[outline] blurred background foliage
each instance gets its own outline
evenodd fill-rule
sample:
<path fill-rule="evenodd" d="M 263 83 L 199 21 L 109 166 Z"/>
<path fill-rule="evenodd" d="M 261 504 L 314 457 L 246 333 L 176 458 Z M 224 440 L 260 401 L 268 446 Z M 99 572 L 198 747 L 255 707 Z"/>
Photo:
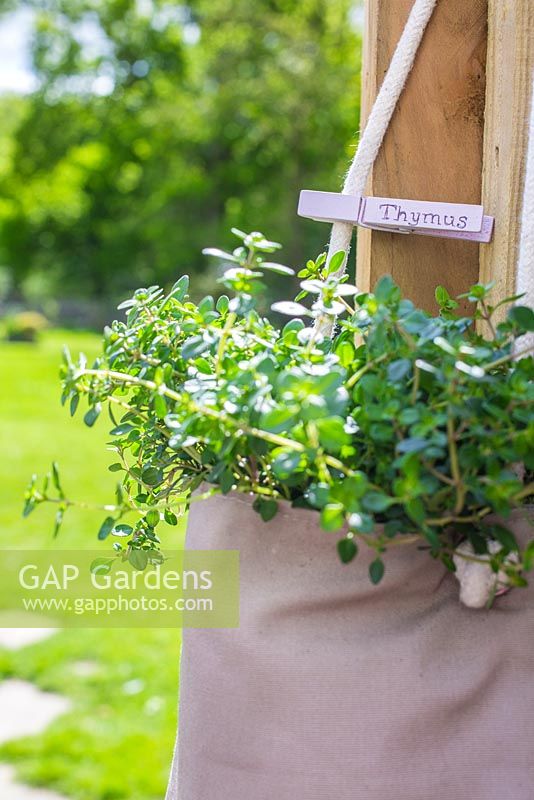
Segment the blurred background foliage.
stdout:
<path fill-rule="evenodd" d="M 106 425 L 91 432 L 60 408 L 57 371 L 62 343 L 93 358 L 101 346 L 97 333 L 57 330 L 58 326 L 99 328 L 116 314 L 116 302 L 141 284 L 169 284 L 186 271 L 191 274 L 193 296 L 217 292 L 218 263 L 201 255 L 202 246 L 235 247 L 229 228 L 258 229 L 286 245 L 279 258 L 295 267 L 324 249 L 329 227 L 296 217 L 299 188 L 337 190 L 353 152 L 359 117 L 360 22 L 358 0 L 96 0 L 0 0 L 0 30 L 21 13 L 31 23 L 29 83 L 23 92 L 0 93 L 0 357 L 7 377 L 0 389 L 0 441 L 4 495 L 0 510 L 0 547 L 94 548 L 103 511 L 70 512 L 60 538 L 52 539 L 53 517 L 44 513 L 21 520 L 24 489 L 33 471 L 43 474 L 54 459 L 60 460 L 68 491 L 82 486 L 79 499 L 106 503 L 113 491 Z M 176 726 L 176 689 L 179 631 L 151 629 L 95 631 L 66 631 L 17 652 L 0 648 L 0 679 L 22 679 L 69 696 L 73 707 L 40 735 L 4 743 L 0 758 L 16 764 L 20 779 L 54 789 L 74 800 L 156 800 L 164 795 Z M 181 536 L 184 526 L 165 533 L 166 547 Z M 9 55 L 0 53 L 0 61 L 9 73 Z"/>
<path fill-rule="evenodd" d="M 355 0 L 191 0 L 187 4 L 163 0 L 19 0 L 16 8 L 30 7 L 33 21 L 32 62 L 38 81 L 36 90 L 24 96 L 0 96 L 0 262 L 4 297 L 51 312 L 54 301 L 68 315 L 68 299 L 79 299 L 104 313 L 133 288 L 153 283 L 167 284 L 186 271 L 192 274 L 194 295 L 216 291 L 217 267 L 200 255 L 203 245 L 234 246 L 228 228 L 259 229 L 285 245 L 281 260 L 295 266 L 324 249 L 328 227 L 295 216 L 300 187 L 337 190 L 353 150 L 359 115 L 360 34 Z"/>

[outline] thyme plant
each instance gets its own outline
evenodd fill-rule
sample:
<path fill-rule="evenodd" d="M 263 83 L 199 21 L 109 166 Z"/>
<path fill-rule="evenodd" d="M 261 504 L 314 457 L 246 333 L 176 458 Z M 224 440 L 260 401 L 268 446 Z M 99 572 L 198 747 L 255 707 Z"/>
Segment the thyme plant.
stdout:
<path fill-rule="evenodd" d="M 516 340 L 534 327 L 534 312 L 510 299 L 507 320 L 497 323 L 489 298 L 490 287 L 477 284 L 466 295 L 491 336 L 482 339 L 471 319 L 456 316 L 457 304 L 441 286 L 436 293 L 441 313 L 436 317 L 414 307 L 388 276 L 380 280 L 373 293 L 360 293 L 355 286 L 333 276 L 344 254 L 338 253 L 327 268 L 324 253 L 299 272 L 300 291 L 295 301 L 274 304 L 273 311 L 291 318 L 282 328 L 257 311 L 267 273 L 294 274 L 289 268 L 269 260 L 280 246 L 257 233 L 234 232 L 241 242 L 231 254 L 211 249 L 204 252 L 231 264 L 220 280 L 229 294 L 195 303 L 188 298 L 188 277 L 181 277 L 167 294 L 157 286 L 139 290 L 118 308 L 127 310 L 126 321 L 116 321 L 105 330 L 102 355 L 90 366 L 82 354 L 75 362 L 66 351 L 62 369 L 63 401 L 74 415 L 83 406 L 84 422 L 92 427 L 100 416 L 109 416 L 113 461 L 108 469 L 120 477 L 115 504 L 99 530 L 99 539 L 116 536 L 115 549 L 142 569 L 160 545 L 157 527 L 161 520 L 174 525 L 196 490 L 225 493 L 236 491 L 254 494 L 254 508 L 265 522 L 274 517 L 281 501 L 316 510 L 318 526 L 335 534 L 342 562 L 352 561 L 361 542 L 377 550 L 369 575 L 376 584 L 384 573 L 383 556 L 391 545 L 415 541 L 454 571 L 452 556 L 459 541 L 469 540 L 478 556 L 487 556 L 489 540 L 498 540 L 501 550 L 488 556 L 497 572 L 512 551 L 518 556 L 504 565 L 514 585 L 525 585 L 524 573 L 534 564 L 534 542 L 522 549 L 505 523 L 513 509 L 524 504 L 532 493 L 534 423 L 529 409 L 534 397 L 532 356 Z M 25 514 L 46 500 L 57 503 L 57 528 L 72 500 L 66 497 L 56 467 L 42 488 L 33 480 L 26 497 Z M 338 317 L 334 338 L 321 336 L 312 322 L 322 313 Z"/>

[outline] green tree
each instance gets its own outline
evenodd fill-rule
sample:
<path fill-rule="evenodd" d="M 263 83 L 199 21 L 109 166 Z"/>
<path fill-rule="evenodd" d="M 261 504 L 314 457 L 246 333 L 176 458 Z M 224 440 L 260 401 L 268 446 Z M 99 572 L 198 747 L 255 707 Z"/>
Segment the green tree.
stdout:
<path fill-rule="evenodd" d="M 140 283 L 168 282 L 185 269 L 192 271 L 200 292 L 213 284 L 214 273 L 199 252 L 206 241 L 222 241 L 229 226 L 259 227 L 291 244 L 285 258 L 296 263 L 322 246 L 328 229 L 296 218 L 297 196 L 301 186 L 337 190 L 350 153 L 358 117 L 359 38 L 350 21 L 352 0 L 192 0 L 188 5 L 154 0 L 26 0 L 35 10 L 34 63 L 41 87 L 26 100 L 25 112 L 14 130 L 10 158 L 0 164 L 0 244 L 2 258 L 20 287 L 31 273 L 44 274 L 51 290 L 100 297 L 115 296 Z"/>

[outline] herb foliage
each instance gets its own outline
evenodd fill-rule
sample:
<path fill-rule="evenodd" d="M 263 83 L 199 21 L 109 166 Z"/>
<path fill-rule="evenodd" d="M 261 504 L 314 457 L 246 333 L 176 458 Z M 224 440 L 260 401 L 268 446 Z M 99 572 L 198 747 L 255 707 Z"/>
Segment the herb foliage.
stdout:
<path fill-rule="evenodd" d="M 476 555 L 487 555 L 489 540 L 497 540 L 503 548 L 490 559 L 496 572 L 510 552 L 520 552 L 520 560 L 505 567 L 514 585 L 525 585 L 524 572 L 534 565 L 534 542 L 522 551 L 505 520 L 532 495 L 534 424 L 530 410 L 534 396 L 532 356 L 516 340 L 534 328 L 534 312 L 510 299 L 507 320 L 497 323 L 489 298 L 490 286 L 474 285 L 466 295 L 492 336 L 483 339 L 469 318 L 456 317 L 457 304 L 441 286 L 435 291 L 441 314 L 435 317 L 414 307 L 389 277 L 381 278 L 373 293 L 360 293 L 354 285 L 332 276 L 344 254 L 336 254 L 327 267 L 324 254 L 300 271 L 301 289 L 296 300 L 274 304 L 273 310 L 292 318 L 280 329 L 256 310 L 269 272 L 292 275 L 294 271 L 271 260 L 279 245 L 259 234 L 234 230 L 241 243 L 232 253 L 211 249 L 204 252 L 229 263 L 221 281 L 229 294 L 195 303 L 188 298 L 188 277 L 180 278 L 167 295 L 157 286 L 139 290 L 118 308 L 127 309 L 127 318 L 105 330 L 102 356 L 90 367 L 82 354 L 76 362 L 65 352 L 62 400 L 74 415 L 82 404 L 85 424 L 92 426 L 105 410 L 111 419 L 110 446 L 116 457 L 108 469 L 120 476 L 116 499 L 99 531 L 100 540 L 113 535 L 117 552 L 139 568 L 158 556 L 158 522 L 174 524 L 194 491 L 204 484 L 225 495 L 234 490 L 255 494 L 254 508 L 265 522 L 275 517 L 280 500 L 317 510 L 318 523 L 327 532 L 337 533 L 339 557 L 350 563 L 362 541 L 376 550 L 369 577 L 377 584 L 384 574 L 383 556 L 390 546 L 416 541 L 453 571 L 452 555 L 459 541 L 470 540 Z M 27 493 L 25 513 L 46 500 L 58 503 L 57 530 L 69 505 L 55 467 L 41 490 L 34 479 Z M 333 339 L 322 336 L 312 321 L 324 313 L 338 318 Z M 499 515 L 503 524 L 488 524 L 491 514 Z"/>

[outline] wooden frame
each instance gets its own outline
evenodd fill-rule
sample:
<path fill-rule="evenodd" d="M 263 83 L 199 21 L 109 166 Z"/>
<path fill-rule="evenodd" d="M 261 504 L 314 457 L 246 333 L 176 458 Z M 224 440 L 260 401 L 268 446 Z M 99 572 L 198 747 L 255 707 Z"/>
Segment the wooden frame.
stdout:
<path fill-rule="evenodd" d="M 367 190 L 369 194 L 453 202 L 484 203 L 486 213 L 496 216 L 495 238 L 490 246 L 358 229 L 357 283 L 364 290 L 370 289 L 381 274 L 391 273 L 407 296 L 426 309 L 435 311 L 434 289 L 441 283 L 455 296 L 477 281 L 496 280 L 495 300 L 514 293 L 522 188 L 522 173 L 527 142 L 527 126 L 530 84 L 534 61 L 534 48 L 527 45 L 534 40 L 534 2 L 523 0 L 438 0 L 414 66 L 383 144 Z M 363 127 L 414 0 L 366 0 L 366 24 L 362 95 L 362 123 Z"/>
<path fill-rule="evenodd" d="M 516 270 L 521 217 L 522 193 L 528 134 L 529 101 L 534 69 L 534 3 L 530 0 L 489 0 L 489 17 L 486 102 L 482 199 L 489 213 L 496 217 L 495 235 L 492 244 L 480 249 L 480 280 L 485 283 L 495 281 L 494 298 L 500 300 L 516 292 Z"/>

